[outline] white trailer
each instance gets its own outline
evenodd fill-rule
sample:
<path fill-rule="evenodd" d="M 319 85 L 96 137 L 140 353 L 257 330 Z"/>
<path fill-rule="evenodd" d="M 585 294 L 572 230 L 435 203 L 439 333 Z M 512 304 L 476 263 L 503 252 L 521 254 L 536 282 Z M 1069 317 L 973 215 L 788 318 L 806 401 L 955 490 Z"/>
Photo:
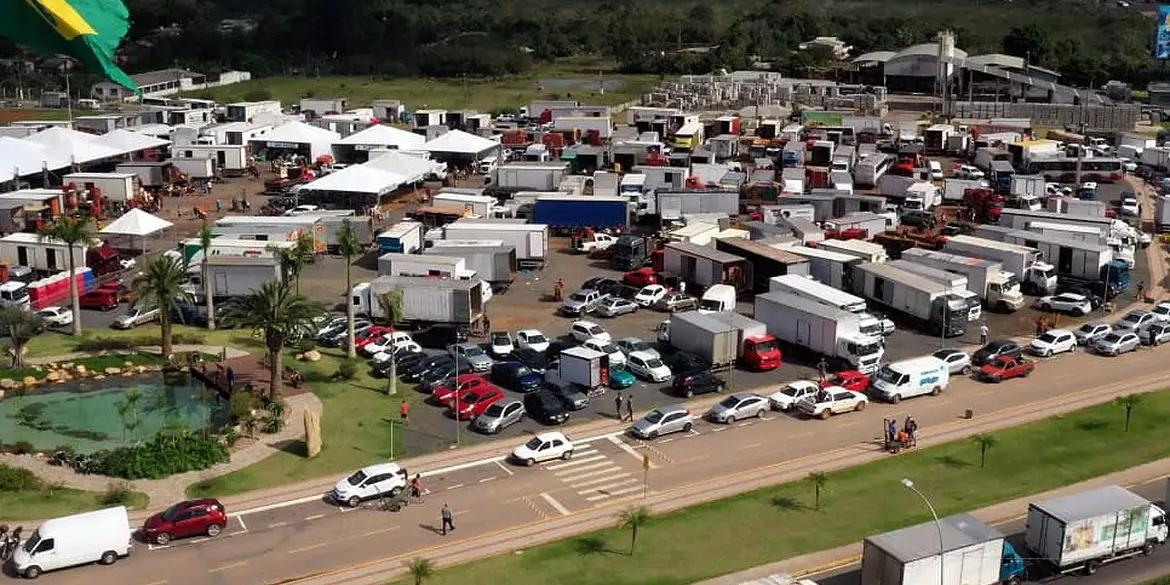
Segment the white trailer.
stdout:
<path fill-rule="evenodd" d="M 945 178 L 943 184 L 942 200 L 948 202 L 960 202 L 964 201 L 966 192 L 972 189 L 985 189 L 989 187 L 985 181 L 968 179 Z"/>
<path fill-rule="evenodd" d="M 208 258 L 207 268 L 212 287 L 212 296 L 216 299 L 228 299 L 248 295 L 260 289 L 263 284 L 282 280 L 280 260 L 277 256 L 251 256 L 213 255 Z M 189 279 L 186 290 L 195 298 L 196 302 L 204 302 L 205 290 L 202 279 L 202 263 L 189 266 L 187 270 Z"/>
<path fill-rule="evenodd" d="M 914 319 L 936 332 L 946 336 L 959 336 L 965 334 L 968 310 L 968 302 L 949 292 L 947 286 L 906 270 L 885 264 L 863 263 L 856 268 L 855 291 L 863 297 Z"/>
<path fill-rule="evenodd" d="M 425 228 L 423 224 L 415 221 L 403 221 L 395 224 L 385 231 L 376 236 L 376 240 L 382 253 L 404 253 L 408 254 L 417 253 L 423 246 L 422 241 Z"/>
<path fill-rule="evenodd" d="M 967 256 L 997 261 L 1010 273 L 1022 275 L 1034 264 L 1039 260 L 1039 251 L 1030 247 L 1006 243 L 984 238 L 962 235 L 947 237 L 944 247 L 944 251 Z"/>
<path fill-rule="evenodd" d="M 799 245 L 794 242 L 790 244 L 777 244 L 777 246 L 809 260 L 809 273 L 814 279 L 839 291 L 852 290 L 853 273 L 852 268 L 866 260 L 856 256 L 819 248 L 815 248 Z"/>
<path fill-rule="evenodd" d="M 1007 234 L 1005 242 L 1037 249 L 1045 262 L 1055 266 L 1057 277 L 1069 277 L 1091 281 L 1101 280 L 1104 267 L 1114 260 L 1113 249 L 1107 245 L 1088 242 L 1071 238 L 1061 235 L 1048 235 L 1027 231 L 1018 231 Z"/>
<path fill-rule="evenodd" d="M 63 242 L 54 238 L 43 238 L 37 234 L 22 232 L 16 232 L 0 238 L 0 264 L 8 266 L 23 266 L 39 271 L 52 272 L 69 270 L 69 246 Z M 73 247 L 73 267 L 86 267 L 86 261 L 88 246 L 82 242 Z"/>
<path fill-rule="evenodd" d="M 443 227 L 444 239 L 466 239 L 499 240 L 505 245 L 515 247 L 516 258 L 521 266 L 541 266 L 546 261 L 549 251 L 549 230 L 546 224 L 531 224 L 521 219 L 461 219 Z"/>
<path fill-rule="evenodd" d="M 1170 197 L 1164 196 L 1156 196 L 1156 203 L 1155 228 L 1158 233 L 1162 233 L 1170 230 Z"/>
<path fill-rule="evenodd" d="M 133 173 L 71 173 L 63 176 L 62 180 L 64 185 L 74 184 L 92 192 L 95 188 L 105 197 L 112 201 L 125 201 L 132 198 L 138 192 L 138 176 Z"/>
<path fill-rule="evenodd" d="M 784 292 L 841 310 L 857 314 L 860 318 L 858 328 L 861 334 L 877 338 L 883 335 L 882 323 L 867 311 L 866 300 L 841 290 L 801 275 L 790 274 L 771 278 L 769 282 L 769 292 Z"/>
<path fill-rule="evenodd" d="M 1150 554 L 1167 539 L 1166 515 L 1164 510 L 1142 497 L 1119 486 L 1106 486 L 1100 488 L 1029 504 L 1025 532 L 1025 546 L 1036 556 L 1063 574 L 1083 569 L 1085 574 L 1093 574 L 1100 565 L 1141 553 Z"/>
<path fill-rule="evenodd" d="M 221 169 L 226 176 L 242 176 L 246 170 L 249 162 L 247 146 L 243 144 L 225 144 L 207 145 L 188 144 L 177 146 L 173 145 L 171 149 L 172 156 L 177 160 L 182 159 L 211 159 L 216 169 Z"/>
<path fill-rule="evenodd" d="M 1010 195 L 1015 198 L 1044 198 L 1047 194 L 1047 181 L 1043 175 L 1022 175 L 1016 174 L 1011 176 Z"/>
<path fill-rule="evenodd" d="M 474 274 L 466 268 L 466 260 L 458 257 L 431 255 L 389 253 L 379 256 L 377 263 L 379 276 L 409 276 L 455 278 L 466 278 Z"/>
<path fill-rule="evenodd" d="M 1057 235 L 1072 239 L 1099 244 L 1105 244 L 1107 239 L 1101 232 L 1099 228 L 1092 226 L 1039 221 L 1029 222 L 1028 231 L 1036 232 L 1045 235 Z"/>
<path fill-rule="evenodd" d="M 966 513 L 939 519 L 937 524 L 933 521 L 869 537 L 864 540 L 859 585 L 941 585 L 947 583 L 966 585 L 994 585 L 1010 582 L 1016 585 L 1019 581 L 1010 579 L 1013 572 L 1000 570 L 1011 561 L 1022 570 L 1023 562 L 1002 533 Z M 940 530 L 943 545 L 940 550 Z"/>
<path fill-rule="evenodd" d="M 1013 274 L 1003 271 L 1000 262 L 938 251 L 912 248 L 902 252 L 902 259 L 966 276 L 968 290 L 982 298 L 987 308 L 995 308 L 1002 311 L 1015 311 L 1022 307 L 1025 302 L 1017 278 Z"/>
<path fill-rule="evenodd" d="M 1143 148 L 1140 159 L 1140 162 L 1145 165 L 1150 166 L 1163 171 L 1170 169 L 1170 148 L 1164 147 Z"/>
<path fill-rule="evenodd" d="M 968 310 L 968 322 L 978 321 L 982 316 L 982 301 L 980 296 L 968 289 L 968 280 L 966 276 L 903 259 L 892 261 L 887 264 L 908 271 L 946 285 L 949 293 L 953 294 L 966 301 Z"/>
<path fill-rule="evenodd" d="M 558 370 L 550 370 L 545 374 L 552 380 L 576 384 L 588 389 L 604 386 L 608 380 L 609 356 L 599 351 L 585 347 L 579 346 L 563 350 L 560 354 Z"/>
<path fill-rule="evenodd" d="M 494 170 L 492 186 L 498 189 L 513 191 L 554 191 L 559 188 L 562 178 L 569 173 L 568 163 L 554 161 L 552 162 L 531 162 L 515 163 L 500 165 Z"/>
<path fill-rule="evenodd" d="M 684 215 L 703 213 L 722 213 L 732 216 L 737 214 L 739 210 L 739 191 L 714 190 L 712 191 L 656 191 L 656 208 L 662 224 L 668 224 L 680 221 Z"/>
<path fill-rule="evenodd" d="M 192 158 L 188 159 L 178 158 L 174 158 L 169 161 L 175 168 L 191 179 L 212 179 L 215 175 L 213 161 L 209 159 L 204 159 Z"/>
<path fill-rule="evenodd" d="M 816 247 L 822 249 L 850 255 L 860 258 L 865 262 L 876 263 L 883 263 L 889 260 L 886 249 L 878 244 L 857 240 L 845 240 L 829 239 L 817 243 Z"/>
<path fill-rule="evenodd" d="M 781 341 L 824 356 L 829 360 L 867 373 L 876 372 L 884 352 L 879 336 L 865 335 L 860 328 L 861 318 L 858 314 L 845 311 L 783 291 L 777 291 L 755 296 L 754 319 L 765 324 L 768 332 Z"/>
<path fill-rule="evenodd" d="M 433 196 L 431 206 L 438 208 L 454 209 L 462 211 L 465 217 L 471 217 L 486 218 L 490 217 L 492 208 L 496 203 L 496 199 L 490 196 L 444 191 L 440 191 Z"/>
<path fill-rule="evenodd" d="M 466 279 L 441 279 L 401 276 L 382 276 L 370 282 L 360 283 L 355 286 L 350 296 L 356 312 L 376 318 L 384 317 L 384 308 L 381 300 L 386 293 L 396 291 L 402 294 L 403 322 L 416 324 L 441 323 L 469 325 L 478 321 L 482 318 L 486 302 L 483 298 L 484 283 L 478 278 Z"/>

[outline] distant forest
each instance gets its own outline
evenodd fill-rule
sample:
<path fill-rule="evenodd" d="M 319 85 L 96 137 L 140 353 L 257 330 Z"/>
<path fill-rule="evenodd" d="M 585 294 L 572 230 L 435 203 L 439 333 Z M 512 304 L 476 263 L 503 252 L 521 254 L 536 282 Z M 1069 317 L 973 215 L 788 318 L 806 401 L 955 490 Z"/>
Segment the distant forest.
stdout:
<path fill-rule="evenodd" d="M 827 54 L 796 51 L 798 43 L 820 35 L 836 36 L 854 46 L 854 55 L 871 50 L 894 49 L 932 40 L 942 27 L 955 30 L 959 47 L 971 53 L 1002 52 L 1030 58 L 1033 63 L 1061 71 L 1067 83 L 1099 85 L 1112 78 L 1142 84 L 1167 77 L 1165 67 L 1151 57 L 1156 5 L 1131 0 L 1132 7 L 1120 8 L 1112 1 L 1050 0 L 585 0 L 126 0 L 134 21 L 124 51 L 130 72 L 177 66 L 208 72 L 235 68 L 252 71 L 254 75 L 350 74 L 388 78 L 411 76 L 498 76 L 521 72 L 542 61 L 582 54 L 609 56 L 624 72 L 675 74 L 747 67 L 755 57 L 783 71 L 804 73 L 829 68 Z M 676 49 L 706 47 L 705 51 L 680 51 Z"/>

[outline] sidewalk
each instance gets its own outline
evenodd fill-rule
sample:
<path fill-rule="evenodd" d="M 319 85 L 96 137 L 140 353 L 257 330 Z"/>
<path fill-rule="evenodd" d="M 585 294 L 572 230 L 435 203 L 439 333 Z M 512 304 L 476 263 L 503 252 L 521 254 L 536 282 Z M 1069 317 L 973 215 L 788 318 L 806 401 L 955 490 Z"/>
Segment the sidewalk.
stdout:
<path fill-rule="evenodd" d="M 1020 518 L 1026 514 L 1029 502 L 1060 496 L 1108 485 L 1134 486 L 1170 476 L 1170 457 L 1139 466 L 1052 490 L 1004 502 L 970 512 L 976 518 L 990 525 L 1000 524 Z M 857 542 L 835 548 L 799 556 L 696 583 L 695 585 L 743 585 L 754 580 L 784 574 L 799 578 L 849 566 L 861 561 L 862 543 Z"/>

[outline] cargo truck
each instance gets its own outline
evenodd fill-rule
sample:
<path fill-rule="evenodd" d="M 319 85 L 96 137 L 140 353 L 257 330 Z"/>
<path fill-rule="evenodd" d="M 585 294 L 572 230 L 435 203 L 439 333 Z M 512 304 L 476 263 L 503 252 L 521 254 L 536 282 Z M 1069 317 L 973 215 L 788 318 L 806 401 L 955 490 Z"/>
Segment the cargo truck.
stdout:
<path fill-rule="evenodd" d="M 972 236 L 961 235 L 949 237 L 944 245 L 943 251 L 973 257 L 997 261 L 1010 273 L 1019 275 L 1022 291 L 1038 295 L 1050 294 L 1056 290 L 1057 278 L 1055 267 L 1040 260 L 1039 251 L 1034 248 Z"/>
<path fill-rule="evenodd" d="M 763 243 L 742 238 L 715 239 L 715 249 L 745 258 L 752 264 L 752 292 L 768 292 L 770 288 L 769 280 L 774 276 L 789 275 L 809 276 L 810 263 L 802 256 L 793 253 L 782 247 L 774 247 Z"/>
<path fill-rule="evenodd" d="M 947 286 L 906 270 L 882 264 L 864 263 L 857 267 L 854 282 L 856 294 L 906 316 L 938 334 L 947 338 L 965 334 L 969 302 L 948 291 Z"/>
<path fill-rule="evenodd" d="M 881 337 L 863 334 L 860 329 L 861 316 L 782 291 L 777 291 L 755 296 L 754 318 L 766 325 L 767 331 L 780 341 L 825 357 L 831 363 L 840 369 L 855 369 L 868 374 L 876 371 L 884 354 Z"/>
<path fill-rule="evenodd" d="M 545 380 L 553 384 L 567 383 L 579 386 L 588 391 L 607 386 L 609 382 L 610 367 L 608 354 L 584 346 L 579 346 L 563 350 L 555 367 L 551 367 L 545 371 Z"/>
<path fill-rule="evenodd" d="M 805 276 L 793 275 L 785 275 L 772 278 L 769 284 L 769 292 L 784 292 L 841 310 L 852 313 L 857 314 L 859 318 L 858 328 L 862 334 L 877 338 L 884 334 L 881 321 L 867 312 L 866 301 L 841 289 L 814 280 Z"/>
<path fill-rule="evenodd" d="M 1108 299 L 1127 291 L 1130 285 L 1129 265 L 1123 260 L 1115 260 L 1112 249 L 1107 245 L 1095 244 L 1057 235 L 1048 235 L 1027 231 L 1017 231 L 1006 235 L 1006 242 L 1030 247 L 1039 250 L 1042 258 L 1046 259 L 1055 269 L 1055 273 L 1060 282 L 1067 285 L 1087 285 L 1100 291 L 1103 298 Z"/>
<path fill-rule="evenodd" d="M 422 247 L 423 234 L 425 229 L 422 223 L 411 221 L 401 221 L 375 237 L 382 253 L 403 253 L 408 254 L 417 253 Z"/>
<path fill-rule="evenodd" d="M 496 192 L 511 192 L 528 190 L 543 191 L 553 191 L 557 190 L 561 182 L 562 177 L 569 174 L 568 162 L 524 162 L 500 165 L 494 170 L 491 184 Z"/>
<path fill-rule="evenodd" d="M 662 225 L 667 226 L 681 222 L 684 215 L 703 213 L 721 213 L 733 216 L 739 212 L 739 192 L 730 190 L 704 190 L 702 191 L 655 191 L 656 210 Z"/>
<path fill-rule="evenodd" d="M 824 249 L 804 246 L 795 243 L 774 244 L 783 247 L 790 252 L 805 257 L 809 262 L 809 275 L 821 283 L 842 291 L 852 290 L 852 267 L 865 261 L 857 256 Z"/>
<path fill-rule="evenodd" d="M 443 227 L 443 239 L 469 239 L 500 240 L 506 245 L 514 247 L 519 266 L 537 267 L 542 266 L 548 257 L 549 243 L 549 226 L 542 223 L 529 223 L 521 219 L 472 219 L 464 218 Z"/>
<path fill-rule="evenodd" d="M 601 229 L 606 228 L 621 230 L 627 230 L 629 213 L 628 199 L 623 197 L 552 195 L 542 195 L 537 197 L 533 207 L 533 221 L 539 223 L 548 225 L 555 233 L 569 234 L 585 228 Z"/>
<path fill-rule="evenodd" d="M 505 290 L 511 283 L 518 267 L 514 247 L 503 245 L 501 240 L 438 240 L 433 242 L 433 246 L 424 250 L 423 255 L 437 255 L 464 258 L 467 270 L 474 271 L 477 276 L 488 282 L 497 290 Z"/>
<path fill-rule="evenodd" d="M 431 206 L 436 208 L 455 209 L 463 212 L 464 217 L 471 217 L 486 218 L 490 217 L 492 209 L 497 201 L 495 197 L 451 191 L 440 191 L 432 197 Z"/>
<path fill-rule="evenodd" d="M 258 290 L 264 283 L 282 280 L 280 259 L 274 256 L 261 257 L 248 256 L 211 255 L 207 261 L 208 276 L 211 280 L 213 298 L 217 300 L 225 300 L 250 294 Z M 202 278 L 202 263 L 192 265 L 187 269 L 189 278 L 184 290 L 193 296 L 196 303 L 203 303 L 205 294 Z"/>
<path fill-rule="evenodd" d="M 1021 292 L 1018 280 L 1012 273 L 1003 271 L 1001 262 L 939 251 L 911 248 L 902 253 L 901 259 L 967 276 L 967 289 L 979 296 L 987 308 L 1007 312 L 1013 312 L 1023 307 L 1025 300 Z"/>
<path fill-rule="evenodd" d="M 1026 567 L 1024 559 L 1002 533 L 968 514 L 959 514 L 939 519 L 937 523 L 928 522 L 869 537 L 864 540 L 859 585 L 943 585 L 940 581 L 965 585 L 1018 585 L 1025 579 Z M 943 543 L 940 549 L 940 529 Z"/>
<path fill-rule="evenodd" d="M 1019 230 L 1030 229 L 1030 225 L 1035 222 L 1070 224 L 1075 225 L 1084 225 L 1097 227 L 1106 238 L 1115 238 L 1124 246 L 1135 246 L 1144 245 L 1142 234 L 1136 229 L 1120 219 L 1110 218 L 1102 216 L 1013 209 L 1004 209 L 1000 217 L 999 225 Z"/>
<path fill-rule="evenodd" d="M 410 276 L 452 278 L 462 278 L 470 276 L 465 259 L 452 256 L 387 253 L 379 256 L 377 262 L 379 276 Z"/>
<path fill-rule="evenodd" d="M 1101 565 L 1140 554 L 1150 554 L 1167 539 L 1166 513 L 1163 509 L 1136 494 L 1118 486 L 1107 486 L 1083 492 L 1031 503 L 1028 508 L 1024 542 L 1032 557 L 1041 560 L 1058 573 L 1082 572 L 1087 575 L 1095 573 Z"/>
<path fill-rule="evenodd" d="M 715 369 L 720 370 L 732 367 L 737 361 L 747 368 L 759 371 L 771 370 L 781 366 L 781 355 L 776 338 L 769 334 L 764 324 L 732 311 L 727 311 L 704 314 L 694 311 L 674 315 L 670 321 L 670 333 L 671 345 L 678 349 L 701 357 Z"/>
<path fill-rule="evenodd" d="M 978 321 L 982 316 L 982 302 L 980 296 L 967 289 L 967 277 L 963 275 L 905 260 L 890 261 L 889 265 L 918 274 L 934 281 L 947 285 L 949 292 L 967 301 L 969 322 Z"/>
<path fill-rule="evenodd" d="M 1170 230 L 1170 197 L 1164 196 L 1157 196 L 1156 203 L 1155 228 L 1158 233 L 1163 233 Z"/>
<path fill-rule="evenodd" d="M 433 324 L 452 324 L 468 326 L 479 321 L 483 316 L 485 305 L 483 298 L 483 282 L 479 277 L 465 280 L 455 279 L 441 279 L 401 276 L 382 276 L 370 282 L 359 283 L 353 288 L 350 298 L 356 312 L 377 319 L 384 318 L 385 311 L 382 300 L 386 293 L 397 291 L 402 295 L 402 323 L 422 325 Z"/>
<path fill-rule="evenodd" d="M 875 263 L 883 263 L 889 260 L 888 254 L 885 248 L 878 244 L 857 240 L 846 240 L 830 239 L 816 243 L 817 248 L 846 254 L 861 258 L 864 262 Z"/>

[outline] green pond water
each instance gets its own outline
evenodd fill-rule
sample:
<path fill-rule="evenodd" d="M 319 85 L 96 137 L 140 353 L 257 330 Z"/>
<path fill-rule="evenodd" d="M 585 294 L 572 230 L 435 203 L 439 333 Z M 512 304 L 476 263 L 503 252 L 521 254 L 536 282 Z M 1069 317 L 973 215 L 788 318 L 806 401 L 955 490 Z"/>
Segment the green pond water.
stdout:
<path fill-rule="evenodd" d="M 38 450 L 47 452 L 59 446 L 70 445 L 79 453 L 89 453 L 151 438 L 163 427 L 182 425 L 194 430 L 221 427 L 227 420 L 227 404 L 212 390 L 186 375 L 154 373 L 133 377 L 97 381 L 89 380 L 40 388 L 23 396 L 8 396 L 0 401 L 0 443 L 8 445 L 21 441 L 28 441 Z M 126 398 L 136 392 L 142 396 L 132 405 Z M 136 421 L 138 426 L 132 430 L 126 429 Z"/>

